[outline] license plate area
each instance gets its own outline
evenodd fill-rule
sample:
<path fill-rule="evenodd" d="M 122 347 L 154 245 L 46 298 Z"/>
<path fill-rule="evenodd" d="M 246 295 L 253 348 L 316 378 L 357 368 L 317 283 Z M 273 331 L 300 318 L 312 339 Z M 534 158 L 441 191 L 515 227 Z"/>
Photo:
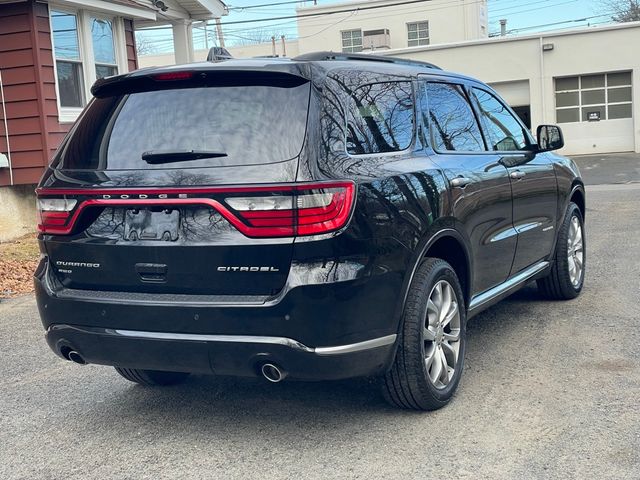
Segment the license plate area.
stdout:
<path fill-rule="evenodd" d="M 180 213 L 178 209 L 162 208 L 145 208 L 143 209 L 127 209 L 125 213 L 125 220 L 124 239 L 130 241 L 142 240 L 149 241 L 176 241 L 179 236 Z"/>

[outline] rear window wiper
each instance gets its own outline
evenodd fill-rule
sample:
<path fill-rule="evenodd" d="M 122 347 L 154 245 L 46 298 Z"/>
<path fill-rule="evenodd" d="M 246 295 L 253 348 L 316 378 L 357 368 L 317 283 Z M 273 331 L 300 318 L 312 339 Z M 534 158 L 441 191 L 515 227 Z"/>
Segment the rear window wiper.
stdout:
<path fill-rule="evenodd" d="M 209 158 L 227 157 L 227 153 L 223 152 L 204 150 L 150 150 L 142 153 L 141 159 L 150 164 L 160 164 L 195 160 Z"/>

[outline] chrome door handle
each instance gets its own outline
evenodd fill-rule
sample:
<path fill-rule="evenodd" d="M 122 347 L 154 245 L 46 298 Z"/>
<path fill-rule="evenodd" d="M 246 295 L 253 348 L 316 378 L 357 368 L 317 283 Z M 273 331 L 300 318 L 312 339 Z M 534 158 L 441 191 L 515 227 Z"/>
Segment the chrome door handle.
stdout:
<path fill-rule="evenodd" d="M 450 181 L 450 185 L 453 187 L 462 188 L 466 187 L 466 186 L 473 181 L 469 178 L 465 177 L 456 177 Z"/>
<path fill-rule="evenodd" d="M 516 180 L 522 179 L 526 174 L 527 173 L 518 170 L 510 173 L 510 178 Z"/>

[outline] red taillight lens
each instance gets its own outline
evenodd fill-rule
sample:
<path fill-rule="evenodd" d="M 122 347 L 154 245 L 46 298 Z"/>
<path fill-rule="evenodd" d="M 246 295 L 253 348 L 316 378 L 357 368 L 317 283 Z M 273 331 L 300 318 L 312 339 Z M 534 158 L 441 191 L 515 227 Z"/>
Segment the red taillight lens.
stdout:
<path fill-rule="evenodd" d="M 281 191 L 254 196 L 235 196 L 225 198 L 225 202 L 248 228 L 243 232 L 249 236 L 262 237 L 300 235 L 298 236 L 314 235 L 332 232 L 345 226 L 349 218 L 353 204 L 355 185 L 349 182 L 343 182 L 335 184 L 299 185 L 292 187 L 290 191 Z"/>
<path fill-rule="evenodd" d="M 71 214 L 77 203 L 76 199 L 58 198 L 40 198 L 37 200 L 38 220 L 38 230 L 43 233 L 56 233 L 57 231 L 66 230 L 64 227 L 66 226 Z"/>
<path fill-rule="evenodd" d="M 246 236 L 262 238 L 316 235 L 332 232 L 343 228 L 349 220 L 355 200 L 355 184 L 351 182 L 323 182 L 325 183 L 238 187 L 209 187 L 117 189 L 38 189 L 39 232 L 47 234 L 64 235 L 72 233 L 78 220 L 86 209 L 113 206 L 126 208 L 203 205 L 217 211 L 228 221 Z M 68 199 L 67 195 L 80 197 Z"/>

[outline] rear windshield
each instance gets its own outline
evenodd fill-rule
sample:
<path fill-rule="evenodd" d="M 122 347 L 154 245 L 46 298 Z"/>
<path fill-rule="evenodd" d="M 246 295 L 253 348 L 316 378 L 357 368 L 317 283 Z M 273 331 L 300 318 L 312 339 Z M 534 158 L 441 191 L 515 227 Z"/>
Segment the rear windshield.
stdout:
<path fill-rule="evenodd" d="M 221 86 L 156 90 L 94 99 L 76 126 L 60 157 L 57 168 L 67 170 L 136 170 L 154 168 L 195 168 L 262 164 L 279 162 L 295 158 L 300 152 L 305 136 L 310 90 L 310 83 L 287 87 L 258 85 L 254 86 Z M 161 163 L 146 162 L 142 157 L 144 152 L 178 152 L 191 150 L 215 152 L 221 154 L 211 158 L 190 159 Z"/>

